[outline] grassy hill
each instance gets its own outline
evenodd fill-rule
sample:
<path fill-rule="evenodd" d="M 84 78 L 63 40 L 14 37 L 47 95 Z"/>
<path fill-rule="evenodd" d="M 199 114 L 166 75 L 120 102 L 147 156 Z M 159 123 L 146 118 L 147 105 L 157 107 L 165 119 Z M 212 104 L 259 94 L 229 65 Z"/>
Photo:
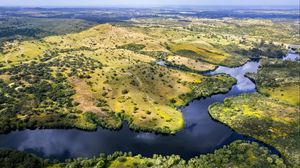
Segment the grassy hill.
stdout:
<path fill-rule="evenodd" d="M 1 110 L 1 132 L 8 131 L 12 129 L 30 127 L 75 127 L 85 129 L 95 129 L 97 124 L 110 128 L 120 128 L 122 120 L 126 120 L 132 129 L 154 131 L 166 133 L 174 133 L 181 129 L 184 123 L 181 112 L 174 108 L 184 105 L 194 98 L 202 96 L 208 96 L 215 93 L 226 92 L 236 81 L 227 75 L 205 76 L 185 71 L 178 70 L 155 64 L 156 58 L 137 51 L 152 52 L 171 52 L 163 46 L 167 40 L 163 38 L 157 40 L 150 36 L 124 27 L 119 27 L 103 24 L 78 33 L 46 37 L 40 40 L 22 41 L 16 41 L 6 44 L 4 51 L 0 58 L 2 66 L 0 76 L 2 88 L 1 94 L 3 110 Z"/>

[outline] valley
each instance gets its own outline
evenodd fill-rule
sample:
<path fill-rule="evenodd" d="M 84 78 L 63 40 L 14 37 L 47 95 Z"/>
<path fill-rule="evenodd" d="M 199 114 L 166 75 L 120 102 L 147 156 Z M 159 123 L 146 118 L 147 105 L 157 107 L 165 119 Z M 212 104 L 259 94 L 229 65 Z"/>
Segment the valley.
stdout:
<path fill-rule="evenodd" d="M 299 56 L 296 49 L 290 47 L 299 45 L 299 20 L 295 19 L 295 10 L 278 11 L 269 9 L 267 14 L 256 10 L 205 11 L 179 12 L 184 9 L 121 9 L 77 9 L 78 15 L 71 9 L 17 9 L 0 8 L 0 167 L 13 167 L 19 165 L 30 167 L 206 167 L 293 167 L 299 166 L 299 102 Z"/>

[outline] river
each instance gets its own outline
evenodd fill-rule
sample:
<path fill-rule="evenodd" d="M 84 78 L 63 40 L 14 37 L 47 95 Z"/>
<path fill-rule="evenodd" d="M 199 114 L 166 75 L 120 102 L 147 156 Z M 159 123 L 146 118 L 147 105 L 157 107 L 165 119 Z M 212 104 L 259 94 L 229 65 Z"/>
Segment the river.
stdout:
<path fill-rule="evenodd" d="M 16 149 L 22 151 L 29 152 L 45 158 L 63 160 L 76 157 L 87 157 L 98 156 L 100 153 L 111 154 L 116 151 L 131 152 L 134 154 L 141 154 L 144 156 L 151 156 L 154 154 L 168 155 L 175 154 L 181 155 L 182 158 L 187 159 L 200 154 L 211 152 L 238 139 L 252 141 L 256 141 L 255 139 L 243 136 L 235 132 L 231 129 L 223 124 L 213 120 L 208 113 L 208 106 L 216 102 L 222 102 L 224 98 L 241 94 L 255 92 L 255 84 L 243 75 L 248 72 L 256 72 L 259 66 L 259 62 L 250 61 L 240 67 L 232 68 L 224 67 L 220 66 L 214 71 L 207 73 L 207 75 L 211 74 L 226 73 L 237 79 L 237 84 L 233 86 L 231 90 L 225 94 L 218 94 L 207 98 L 195 99 L 186 106 L 181 108 L 185 121 L 185 126 L 183 130 L 174 135 L 165 135 L 131 131 L 125 123 L 120 131 L 112 131 L 98 127 L 97 131 L 89 132 L 76 129 L 42 129 L 30 130 L 14 131 L 8 134 L 4 134 L 0 135 L 0 148 Z M 294 59 L 295 55 L 290 52 L 285 59 L 289 58 Z M 278 153 L 274 148 L 269 147 L 271 153 Z"/>

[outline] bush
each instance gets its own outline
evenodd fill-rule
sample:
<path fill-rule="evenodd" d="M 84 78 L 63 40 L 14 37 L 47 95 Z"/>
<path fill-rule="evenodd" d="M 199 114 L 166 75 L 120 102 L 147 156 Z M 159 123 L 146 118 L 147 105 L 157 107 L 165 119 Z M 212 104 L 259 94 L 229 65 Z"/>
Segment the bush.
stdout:
<path fill-rule="evenodd" d="M 127 94 L 129 91 L 127 89 L 123 89 L 125 90 L 122 90 L 122 94 Z"/>

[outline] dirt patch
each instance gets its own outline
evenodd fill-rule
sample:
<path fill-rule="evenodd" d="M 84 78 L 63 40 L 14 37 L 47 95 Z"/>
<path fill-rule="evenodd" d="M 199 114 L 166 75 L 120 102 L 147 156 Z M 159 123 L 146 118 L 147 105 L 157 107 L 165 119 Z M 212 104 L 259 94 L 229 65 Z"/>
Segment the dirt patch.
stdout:
<path fill-rule="evenodd" d="M 78 107 L 77 108 L 82 111 L 85 112 L 91 112 L 96 114 L 100 116 L 107 116 L 107 114 L 105 112 L 101 111 L 101 109 L 94 104 L 95 102 L 96 94 L 92 92 L 90 87 L 89 87 L 85 81 L 78 78 L 73 77 L 68 79 L 71 84 L 75 90 L 76 92 L 76 93 L 73 98 L 74 98 L 75 102 L 79 103 Z"/>
<path fill-rule="evenodd" d="M 10 80 L 11 75 L 2 74 L 4 75 L 0 75 L 0 79 L 1 79 L 6 82 L 9 82 Z"/>

